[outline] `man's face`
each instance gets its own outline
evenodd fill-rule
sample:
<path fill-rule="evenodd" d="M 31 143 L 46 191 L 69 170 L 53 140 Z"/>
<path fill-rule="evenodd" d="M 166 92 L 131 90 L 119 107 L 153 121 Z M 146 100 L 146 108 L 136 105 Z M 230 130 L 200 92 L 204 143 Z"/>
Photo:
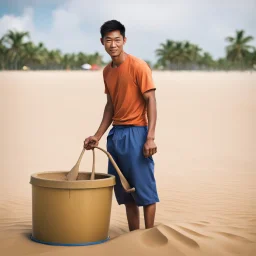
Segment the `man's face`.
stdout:
<path fill-rule="evenodd" d="M 112 57 L 119 56 L 122 51 L 123 51 L 123 47 L 126 42 L 126 38 L 122 38 L 124 37 L 121 35 L 119 30 L 115 30 L 117 31 L 108 32 L 104 37 L 105 38 L 101 38 L 101 42 L 104 46 L 107 53 Z"/>

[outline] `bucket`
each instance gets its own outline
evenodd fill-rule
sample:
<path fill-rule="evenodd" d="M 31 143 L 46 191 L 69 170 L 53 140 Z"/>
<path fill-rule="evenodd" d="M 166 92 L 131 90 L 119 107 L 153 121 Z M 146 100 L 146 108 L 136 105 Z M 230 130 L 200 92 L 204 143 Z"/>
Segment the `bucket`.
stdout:
<path fill-rule="evenodd" d="M 113 188 L 115 184 L 115 176 L 103 173 L 95 173 L 95 180 L 90 180 L 91 173 L 87 172 L 79 172 L 77 180 L 71 181 L 66 180 L 67 171 L 46 172 L 36 173 L 31 175 L 30 183 L 32 186 L 32 232 L 31 239 L 37 242 L 52 245 L 63 245 L 67 246 L 88 245 L 103 243 L 109 239 L 108 233 L 110 221 L 112 200 Z M 106 151 L 98 147 L 95 147 L 106 153 L 117 170 L 119 175 L 123 176 L 110 154 Z M 95 163 L 95 154 L 93 154 L 93 163 Z"/>

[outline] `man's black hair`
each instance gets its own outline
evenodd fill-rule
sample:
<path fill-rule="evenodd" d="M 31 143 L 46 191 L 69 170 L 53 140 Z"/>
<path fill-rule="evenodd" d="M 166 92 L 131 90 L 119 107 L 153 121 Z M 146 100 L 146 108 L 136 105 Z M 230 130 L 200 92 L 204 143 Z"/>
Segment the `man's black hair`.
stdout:
<path fill-rule="evenodd" d="M 124 25 L 119 22 L 120 21 L 115 20 L 111 20 L 106 22 L 101 26 L 100 31 L 102 39 L 106 34 L 106 33 L 111 32 L 117 30 L 119 30 L 121 35 L 122 35 L 124 39 L 125 35 L 125 29 Z"/>

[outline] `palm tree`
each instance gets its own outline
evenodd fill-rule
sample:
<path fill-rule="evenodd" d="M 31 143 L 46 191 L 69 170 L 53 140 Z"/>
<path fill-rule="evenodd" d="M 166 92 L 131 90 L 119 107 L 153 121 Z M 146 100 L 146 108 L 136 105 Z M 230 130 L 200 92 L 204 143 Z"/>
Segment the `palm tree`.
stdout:
<path fill-rule="evenodd" d="M 25 39 L 29 38 L 29 32 L 21 32 L 9 30 L 5 37 L 6 42 L 8 47 L 9 48 L 8 53 L 10 60 L 14 63 L 14 67 L 13 68 L 17 70 L 18 69 L 18 65 L 21 58 L 22 51 L 27 43 L 24 42 Z"/>
<path fill-rule="evenodd" d="M 103 63 L 102 59 L 103 57 L 97 52 L 93 53 L 95 54 L 91 54 L 87 55 L 87 63 L 92 64 L 90 65 L 94 64 L 98 65 L 102 65 L 102 61 Z"/>
<path fill-rule="evenodd" d="M 211 57 L 210 53 L 206 52 L 204 52 L 202 57 L 200 58 L 198 62 L 199 66 L 201 66 L 203 69 L 208 68 L 214 68 L 216 64 L 215 65 L 215 60 L 214 62 L 212 55 Z"/>
<path fill-rule="evenodd" d="M 59 69 L 60 67 L 61 62 L 62 58 L 62 55 L 60 50 L 50 50 L 52 51 L 48 51 L 47 56 L 47 61 L 46 61 L 48 68 L 53 69 Z"/>
<path fill-rule="evenodd" d="M 4 43 L 5 39 L 5 37 L 1 37 L 3 38 L 0 38 L 0 69 L 4 70 L 5 68 L 5 67 L 7 60 L 7 56 L 8 50 Z"/>
<path fill-rule="evenodd" d="M 244 66 L 244 62 L 250 51 L 250 50 L 254 48 L 250 45 L 247 44 L 254 39 L 253 38 L 252 36 L 246 36 L 245 38 L 245 31 L 243 30 L 237 30 L 236 33 L 235 37 L 227 37 L 226 40 L 227 41 L 231 44 L 226 47 L 227 55 L 227 59 L 235 63 L 239 63 L 242 67 Z"/>
<path fill-rule="evenodd" d="M 44 48 L 43 43 L 39 43 L 38 46 L 34 45 L 32 42 L 28 42 L 24 47 L 22 58 L 22 62 L 24 66 L 25 65 L 31 68 L 32 67 L 38 66 L 38 65 L 43 63 L 44 59 L 44 55 L 43 54 Z"/>
<path fill-rule="evenodd" d="M 64 56 L 62 58 L 61 63 L 64 69 L 72 69 L 77 67 L 77 58 L 75 54 L 64 54 Z M 81 53 L 80 54 L 81 56 Z"/>
<path fill-rule="evenodd" d="M 88 63 L 88 57 L 85 53 L 81 52 L 80 51 L 77 55 L 76 66 L 80 68 L 81 68 L 82 65 L 86 63 Z"/>
<path fill-rule="evenodd" d="M 185 49 L 184 51 L 184 46 L 182 42 L 179 41 L 177 42 L 176 43 L 172 53 L 170 61 L 176 64 L 178 69 L 182 68 L 181 67 L 181 65 L 183 62 L 184 64 L 186 60 L 189 61 L 189 56 L 187 55 Z"/>
<path fill-rule="evenodd" d="M 201 48 L 198 46 L 187 41 L 185 42 L 177 42 L 176 46 L 177 50 L 178 57 L 178 68 L 183 67 L 181 68 L 185 68 L 194 69 L 198 62 L 201 56 L 200 55 Z"/>
<path fill-rule="evenodd" d="M 156 49 L 156 54 L 159 58 L 158 59 L 158 65 L 162 65 L 162 66 L 166 67 L 166 65 L 168 65 L 172 57 L 172 54 L 174 50 L 175 44 L 175 42 L 171 40 L 166 40 L 166 43 L 162 43 L 160 44 L 160 48 Z"/>
<path fill-rule="evenodd" d="M 197 45 L 196 44 L 192 44 L 188 42 L 186 42 L 184 46 L 185 52 L 186 52 L 190 63 L 190 67 L 188 68 L 192 69 L 190 68 L 194 69 L 198 67 L 198 63 L 202 57 L 201 54 L 202 49 Z"/>
<path fill-rule="evenodd" d="M 160 64 L 164 66 L 164 67 L 168 66 L 170 68 L 179 69 L 189 67 L 188 65 L 193 68 L 200 58 L 200 54 L 201 48 L 198 47 L 198 46 L 187 41 L 184 42 L 178 41 L 167 40 L 165 44 L 162 43 L 160 48 L 156 49 L 156 54 L 159 58 L 157 64 L 160 65 Z"/>
<path fill-rule="evenodd" d="M 247 57 L 247 61 L 248 63 L 250 68 L 252 68 L 256 69 L 256 49 L 255 47 L 252 53 L 249 53 L 251 54 Z"/>
<path fill-rule="evenodd" d="M 230 70 L 234 67 L 234 63 L 233 65 L 226 57 L 222 58 L 219 58 L 216 63 L 218 69 L 221 70 Z"/>

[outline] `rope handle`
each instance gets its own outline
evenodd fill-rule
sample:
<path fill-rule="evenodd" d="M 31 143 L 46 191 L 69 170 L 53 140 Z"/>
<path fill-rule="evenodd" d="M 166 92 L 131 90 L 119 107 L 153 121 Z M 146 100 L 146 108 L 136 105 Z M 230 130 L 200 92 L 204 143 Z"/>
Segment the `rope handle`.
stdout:
<path fill-rule="evenodd" d="M 96 148 L 100 150 L 105 153 L 113 165 L 118 174 L 122 185 L 124 189 L 127 193 L 130 193 L 135 192 L 135 188 L 131 188 L 131 187 L 126 179 L 122 173 L 118 166 L 109 152 L 105 150 L 100 147 L 96 146 L 94 146 L 92 150 L 93 156 L 92 172 L 91 176 L 91 180 L 93 180 L 95 177 L 95 151 L 94 149 Z M 82 157 L 85 151 L 85 148 L 84 148 L 77 162 L 78 166 L 80 164 Z"/>

